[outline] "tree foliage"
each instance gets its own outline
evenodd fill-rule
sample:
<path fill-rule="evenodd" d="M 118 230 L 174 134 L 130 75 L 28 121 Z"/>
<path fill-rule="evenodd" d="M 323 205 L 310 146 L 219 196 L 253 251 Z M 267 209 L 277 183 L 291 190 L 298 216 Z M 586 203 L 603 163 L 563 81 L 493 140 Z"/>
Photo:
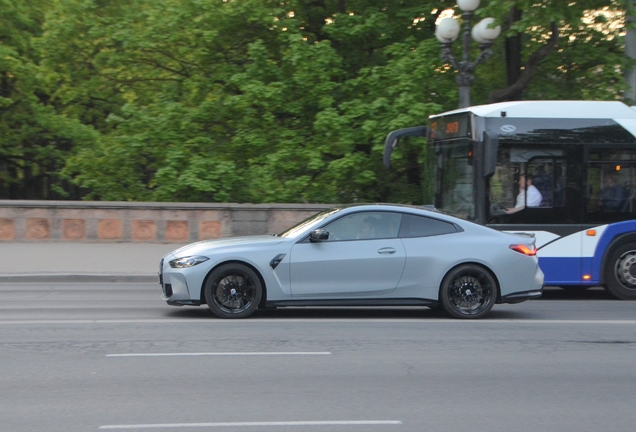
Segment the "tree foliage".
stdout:
<path fill-rule="evenodd" d="M 46 13 L 50 5 L 45 1 L 13 2 L 9 0 L 0 0 L 0 137 L 0 188 L 8 198 L 54 198 L 65 197 L 74 189 L 61 174 L 68 152 L 74 147 L 92 142 L 96 137 L 91 129 L 86 127 L 76 120 L 60 114 L 50 102 L 52 90 L 46 71 L 39 65 L 40 53 L 34 42 L 41 35 Z"/>
<path fill-rule="evenodd" d="M 434 36 L 435 19 L 454 2 L 411 0 L 28 0 L 16 6 L 8 0 L 0 0 L 1 79 L 0 122 L 4 138 L 0 146 L 0 192 L 9 198 L 78 198 L 105 200 L 278 202 L 328 202 L 383 201 L 422 203 L 430 202 L 430 172 L 421 141 L 406 142 L 395 156 L 391 172 L 381 166 L 384 136 L 393 129 L 423 124 L 428 116 L 457 106 L 456 73 L 441 61 L 439 44 Z M 506 37 L 521 40 L 519 57 L 523 63 L 546 43 L 551 22 L 559 27 L 560 41 L 552 53 L 540 61 L 522 94 L 529 99 L 619 99 L 624 85 L 621 74 L 627 66 L 620 33 L 620 4 L 609 1 L 554 2 L 532 0 L 482 1 L 479 16 L 495 16 L 504 26 Z M 478 68 L 473 93 L 473 103 L 487 103 L 490 93 L 508 86 L 503 38 L 493 46 L 493 58 Z M 514 7 L 524 12 L 516 21 L 507 20 Z M 594 16 L 589 11 L 605 9 L 607 13 Z M 41 182 L 37 188 L 26 177 Z"/>

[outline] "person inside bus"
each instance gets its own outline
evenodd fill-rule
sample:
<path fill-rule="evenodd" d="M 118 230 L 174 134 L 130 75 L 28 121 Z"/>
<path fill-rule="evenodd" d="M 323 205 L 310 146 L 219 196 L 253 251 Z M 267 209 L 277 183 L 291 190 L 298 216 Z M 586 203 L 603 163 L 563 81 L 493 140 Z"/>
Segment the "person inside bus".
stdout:
<path fill-rule="evenodd" d="M 540 207 L 543 198 L 540 192 L 533 184 L 533 176 L 529 174 L 526 175 L 521 175 L 518 182 L 519 186 L 519 191 L 514 208 L 503 210 L 508 214 L 512 214 L 524 209 L 526 206 L 531 207 Z M 527 194 L 527 200 L 525 199 Z"/>
<path fill-rule="evenodd" d="M 543 164 L 537 166 L 535 172 L 534 177 L 532 181 L 532 185 L 538 189 L 542 196 L 541 207 L 549 207 L 552 205 L 551 201 L 552 177 L 548 171 Z"/>
<path fill-rule="evenodd" d="M 608 212 L 617 212 L 622 211 L 625 203 L 625 195 L 624 188 L 620 185 L 618 183 L 615 175 L 611 173 L 605 173 L 603 176 L 603 181 L 604 187 L 599 192 L 598 197 L 603 211 Z"/>

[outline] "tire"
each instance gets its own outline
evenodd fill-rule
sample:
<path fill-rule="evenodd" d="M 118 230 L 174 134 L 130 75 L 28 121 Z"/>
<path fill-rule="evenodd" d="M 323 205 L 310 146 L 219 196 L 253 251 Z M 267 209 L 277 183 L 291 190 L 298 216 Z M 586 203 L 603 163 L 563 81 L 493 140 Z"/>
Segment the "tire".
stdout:
<path fill-rule="evenodd" d="M 245 318 L 252 314 L 258 307 L 263 293 L 262 283 L 256 272 L 246 265 L 238 263 L 223 264 L 210 273 L 206 279 L 204 287 L 205 299 L 211 311 L 220 318 L 233 319 Z"/>
<path fill-rule="evenodd" d="M 482 318 L 491 310 L 495 303 L 498 291 L 496 282 L 491 274 L 484 268 L 480 266 L 472 264 L 465 264 L 452 269 L 443 279 L 440 291 L 440 298 L 443 306 L 447 313 L 456 318 L 465 319 L 475 319 Z"/>
<path fill-rule="evenodd" d="M 618 247 L 609 257 L 606 262 L 605 269 L 605 286 L 612 296 L 618 299 L 627 300 L 636 300 L 636 243 L 627 243 Z"/>

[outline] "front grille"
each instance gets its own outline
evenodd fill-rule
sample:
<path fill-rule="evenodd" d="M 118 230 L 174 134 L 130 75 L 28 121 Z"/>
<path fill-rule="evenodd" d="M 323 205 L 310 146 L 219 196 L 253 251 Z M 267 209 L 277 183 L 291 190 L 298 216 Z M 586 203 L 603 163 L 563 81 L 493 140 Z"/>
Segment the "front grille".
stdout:
<path fill-rule="evenodd" d="M 162 286 L 163 284 L 163 265 L 164 261 L 165 260 L 161 259 L 160 264 L 159 272 L 158 274 L 159 278 L 159 282 Z"/>

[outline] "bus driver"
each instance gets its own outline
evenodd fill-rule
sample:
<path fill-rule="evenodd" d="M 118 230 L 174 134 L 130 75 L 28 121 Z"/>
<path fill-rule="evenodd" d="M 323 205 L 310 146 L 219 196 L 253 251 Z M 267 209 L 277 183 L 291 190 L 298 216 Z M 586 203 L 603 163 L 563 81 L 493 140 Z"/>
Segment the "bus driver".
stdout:
<path fill-rule="evenodd" d="M 531 207 L 539 207 L 542 201 L 542 195 L 536 187 L 532 184 L 533 180 L 533 176 L 529 174 L 527 175 L 521 175 L 519 178 L 519 193 L 517 196 L 515 208 L 503 210 L 508 214 L 513 214 L 525 208 L 526 206 Z M 526 189 L 527 191 L 527 202 L 526 199 Z"/>

